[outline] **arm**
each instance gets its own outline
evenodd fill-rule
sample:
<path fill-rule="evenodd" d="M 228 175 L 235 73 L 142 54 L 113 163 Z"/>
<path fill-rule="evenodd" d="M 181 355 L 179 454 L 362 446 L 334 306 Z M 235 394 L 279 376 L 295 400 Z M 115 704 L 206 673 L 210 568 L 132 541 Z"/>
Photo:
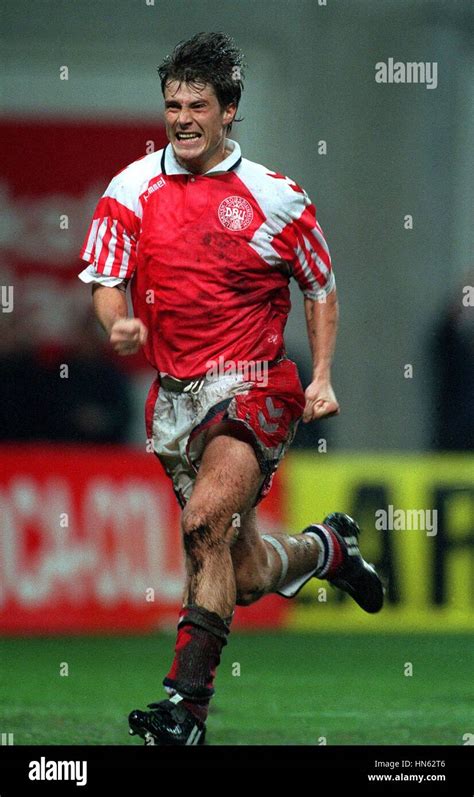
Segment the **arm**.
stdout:
<path fill-rule="evenodd" d="M 302 421 L 307 422 L 319 418 L 339 414 L 339 405 L 331 385 L 331 376 L 330 372 L 332 359 L 335 347 L 338 319 L 338 303 L 336 289 L 333 289 L 326 297 L 326 302 L 316 301 L 306 298 L 304 302 L 308 337 L 312 357 L 313 371 L 312 382 L 305 391 L 306 403 Z"/>
<path fill-rule="evenodd" d="M 147 329 L 139 318 L 128 318 L 128 310 L 126 294 L 124 290 L 119 287 L 108 287 L 95 283 L 92 289 L 93 305 L 96 316 L 108 336 L 113 349 L 119 354 L 123 356 L 136 353 L 147 340 Z"/>

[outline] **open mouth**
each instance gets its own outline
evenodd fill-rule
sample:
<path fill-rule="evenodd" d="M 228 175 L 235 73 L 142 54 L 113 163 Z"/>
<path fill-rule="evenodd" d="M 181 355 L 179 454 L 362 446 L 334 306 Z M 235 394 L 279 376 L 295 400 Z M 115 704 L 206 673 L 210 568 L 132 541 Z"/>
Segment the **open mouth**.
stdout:
<path fill-rule="evenodd" d="M 175 134 L 178 141 L 189 141 L 197 139 L 201 137 L 201 134 L 196 132 L 179 132 Z"/>

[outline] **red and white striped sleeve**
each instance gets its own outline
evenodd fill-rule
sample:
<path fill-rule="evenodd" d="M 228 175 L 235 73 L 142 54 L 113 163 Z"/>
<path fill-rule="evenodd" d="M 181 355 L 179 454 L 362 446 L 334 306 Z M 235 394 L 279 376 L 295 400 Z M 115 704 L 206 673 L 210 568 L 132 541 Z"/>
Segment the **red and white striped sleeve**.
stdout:
<path fill-rule="evenodd" d="M 299 285 L 305 297 L 314 300 L 321 300 L 335 289 L 335 279 L 332 267 L 330 252 L 322 229 L 316 217 L 316 209 L 304 191 L 294 184 L 293 189 L 298 195 L 298 201 L 293 204 L 292 211 L 293 220 L 286 229 L 286 241 L 291 245 L 292 259 L 292 273 Z"/>
<path fill-rule="evenodd" d="M 97 205 L 81 251 L 80 256 L 90 265 L 78 275 L 85 282 L 96 282 L 111 287 L 126 283 L 131 277 L 136 267 L 137 247 L 140 229 L 140 219 L 134 209 L 135 199 L 127 182 L 126 169 L 113 179 Z"/>

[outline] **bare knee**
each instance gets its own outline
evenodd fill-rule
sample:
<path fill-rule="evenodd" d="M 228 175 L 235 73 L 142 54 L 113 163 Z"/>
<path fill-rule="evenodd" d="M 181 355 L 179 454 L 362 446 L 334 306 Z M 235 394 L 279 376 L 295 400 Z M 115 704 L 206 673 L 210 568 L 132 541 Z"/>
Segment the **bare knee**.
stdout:
<path fill-rule="evenodd" d="M 226 527 L 219 516 L 219 514 L 208 509 L 201 509 L 188 506 L 184 509 L 181 524 L 183 536 L 183 541 L 186 554 L 194 564 L 198 565 L 202 562 L 203 558 L 216 548 L 226 544 L 225 529 Z"/>

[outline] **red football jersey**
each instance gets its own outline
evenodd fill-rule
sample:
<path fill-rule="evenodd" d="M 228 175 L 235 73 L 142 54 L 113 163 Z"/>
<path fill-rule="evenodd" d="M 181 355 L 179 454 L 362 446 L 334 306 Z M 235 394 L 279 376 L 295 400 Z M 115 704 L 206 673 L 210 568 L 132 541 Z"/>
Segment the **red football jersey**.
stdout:
<path fill-rule="evenodd" d="M 284 351 L 283 333 L 290 307 L 289 280 L 293 275 L 306 297 L 320 300 L 335 287 L 328 248 L 314 209 L 305 191 L 290 179 L 243 158 L 236 142 L 227 140 L 228 157 L 205 174 L 193 175 L 176 162 L 171 144 L 131 164 L 113 179 L 98 204 L 80 256 L 90 264 L 80 275 L 81 280 L 115 286 L 131 279 L 131 296 L 135 316 L 141 319 L 149 331 L 145 352 L 148 361 L 160 372 L 183 378 L 201 376 L 216 362 L 244 362 L 277 359 Z"/>

